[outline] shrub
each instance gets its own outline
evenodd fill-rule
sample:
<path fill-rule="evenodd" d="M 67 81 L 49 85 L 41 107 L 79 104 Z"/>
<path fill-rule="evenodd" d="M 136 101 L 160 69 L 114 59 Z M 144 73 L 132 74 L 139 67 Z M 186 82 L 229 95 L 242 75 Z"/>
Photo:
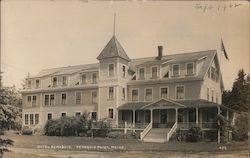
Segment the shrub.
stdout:
<path fill-rule="evenodd" d="M 22 135 L 33 135 L 33 130 L 32 129 L 28 127 L 24 127 L 22 130 Z"/>
<path fill-rule="evenodd" d="M 243 114 L 240 115 L 236 118 L 234 127 L 233 128 L 233 139 L 237 141 L 240 141 L 248 139 L 248 119 L 247 115 Z"/>
<path fill-rule="evenodd" d="M 121 139 L 127 138 L 127 134 L 123 133 L 125 132 L 117 131 L 111 131 L 113 132 L 109 132 L 107 135 L 108 138 Z"/>
<path fill-rule="evenodd" d="M 201 138 L 202 133 L 200 127 L 192 127 L 188 130 L 187 134 L 186 141 L 191 142 L 196 142 L 200 140 Z"/>
<path fill-rule="evenodd" d="M 109 133 L 111 128 L 110 127 L 110 121 L 108 120 L 100 120 L 102 121 L 98 121 L 96 125 L 97 128 L 93 131 L 93 135 L 97 137 L 106 137 L 108 133 Z"/>

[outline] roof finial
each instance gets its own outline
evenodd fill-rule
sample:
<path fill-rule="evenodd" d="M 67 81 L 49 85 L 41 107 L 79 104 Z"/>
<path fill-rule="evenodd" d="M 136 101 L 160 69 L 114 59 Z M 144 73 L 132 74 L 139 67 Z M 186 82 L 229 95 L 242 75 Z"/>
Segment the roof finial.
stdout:
<path fill-rule="evenodd" d="M 113 36 L 115 36 L 115 26 L 116 22 L 115 24 L 116 17 L 116 13 L 114 13 L 114 18 L 113 31 Z"/>

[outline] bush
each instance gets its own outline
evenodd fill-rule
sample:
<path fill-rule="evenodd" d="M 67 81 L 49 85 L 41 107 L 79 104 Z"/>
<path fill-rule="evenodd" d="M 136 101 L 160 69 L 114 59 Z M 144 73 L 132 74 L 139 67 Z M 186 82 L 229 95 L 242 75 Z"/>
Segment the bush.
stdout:
<path fill-rule="evenodd" d="M 207 131 L 207 139 L 209 139 L 211 141 L 216 141 L 218 136 L 218 132 L 216 131 Z"/>
<path fill-rule="evenodd" d="M 188 130 L 187 134 L 186 141 L 191 142 L 196 142 L 200 140 L 202 135 L 202 133 L 200 127 L 192 127 Z"/>
<path fill-rule="evenodd" d="M 240 115 L 236 118 L 234 127 L 233 128 L 233 139 L 237 141 L 242 141 L 248 139 L 248 118 L 246 114 L 242 114 Z"/>
<path fill-rule="evenodd" d="M 28 127 L 24 127 L 22 130 L 22 135 L 33 135 L 33 130 L 32 129 Z"/>
<path fill-rule="evenodd" d="M 107 120 L 102 120 L 98 122 L 97 123 L 97 128 L 94 130 L 93 135 L 97 137 L 106 137 L 108 133 L 109 133 L 111 129 L 110 126 L 110 122 Z"/>
<path fill-rule="evenodd" d="M 123 133 L 125 132 L 119 131 L 111 131 L 113 132 L 109 132 L 107 135 L 108 138 L 121 139 L 127 138 L 127 134 Z"/>

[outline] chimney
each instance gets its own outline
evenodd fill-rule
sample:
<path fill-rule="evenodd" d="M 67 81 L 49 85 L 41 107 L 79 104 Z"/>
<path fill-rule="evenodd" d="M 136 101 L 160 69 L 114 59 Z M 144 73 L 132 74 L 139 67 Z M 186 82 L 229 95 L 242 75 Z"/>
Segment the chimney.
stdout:
<path fill-rule="evenodd" d="M 158 46 L 158 55 L 157 59 L 160 60 L 162 59 L 162 55 L 163 51 L 162 53 L 163 49 L 163 46 Z"/>

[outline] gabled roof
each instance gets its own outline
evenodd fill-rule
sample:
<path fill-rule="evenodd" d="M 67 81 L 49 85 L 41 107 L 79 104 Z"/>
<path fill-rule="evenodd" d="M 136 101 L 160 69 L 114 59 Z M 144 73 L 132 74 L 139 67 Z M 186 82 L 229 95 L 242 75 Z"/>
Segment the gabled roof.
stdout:
<path fill-rule="evenodd" d="M 124 59 L 128 61 L 130 61 L 130 59 L 121 45 L 115 36 L 113 36 L 105 47 L 101 52 L 97 58 L 99 60 L 107 58 L 119 57 Z"/>

